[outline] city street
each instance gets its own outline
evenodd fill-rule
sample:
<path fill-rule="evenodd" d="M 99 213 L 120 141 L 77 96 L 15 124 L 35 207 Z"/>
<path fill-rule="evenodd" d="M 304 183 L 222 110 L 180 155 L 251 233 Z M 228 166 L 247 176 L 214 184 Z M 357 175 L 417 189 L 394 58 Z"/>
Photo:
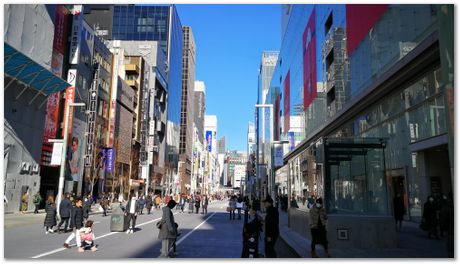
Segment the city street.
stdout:
<path fill-rule="evenodd" d="M 154 210 L 151 215 L 146 215 L 144 209 L 144 214 L 138 216 L 135 234 L 129 234 L 118 232 L 110 232 L 110 216 L 104 217 L 98 213 L 89 217 L 95 221 L 94 231 L 96 238 L 95 242 L 100 250 L 96 252 L 87 251 L 83 253 L 78 253 L 74 240 L 71 249 L 66 249 L 61 246 L 70 233 L 62 234 L 51 234 L 45 235 L 43 224 L 44 214 L 31 214 L 14 216 L 23 219 L 20 225 L 11 225 L 5 218 L 5 258 L 35 258 L 56 259 L 95 258 L 99 259 L 140 258 L 157 258 L 160 254 L 161 241 L 157 239 L 158 231 L 155 224 L 161 217 L 161 210 Z M 225 210 L 227 201 L 218 201 L 210 204 L 207 214 L 190 214 L 186 211 L 182 213 L 173 209 L 175 220 L 179 225 L 181 234 L 178 238 L 177 243 L 178 258 L 240 258 L 242 248 L 241 233 L 243 220 L 230 221 Z M 279 241 L 277 247 L 280 257 L 296 257 L 295 253 L 290 250 L 287 245 Z M 29 221 L 24 220 L 27 217 Z"/>

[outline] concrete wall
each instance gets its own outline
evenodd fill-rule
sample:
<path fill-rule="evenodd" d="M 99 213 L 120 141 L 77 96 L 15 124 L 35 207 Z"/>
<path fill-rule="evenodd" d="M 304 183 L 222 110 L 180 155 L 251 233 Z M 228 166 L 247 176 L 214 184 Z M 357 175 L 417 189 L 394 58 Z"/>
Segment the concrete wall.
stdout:
<path fill-rule="evenodd" d="M 339 215 L 329 215 L 328 218 L 327 228 L 328 232 L 327 235 L 330 247 L 333 248 L 393 248 L 397 247 L 397 239 L 394 221 L 393 217 L 369 216 Z M 289 227 L 307 239 L 311 241 L 310 222 L 310 215 L 308 211 L 306 211 L 290 208 L 289 211 Z M 338 237 L 338 230 L 347 230 L 348 234 L 348 240 L 340 240 Z"/>

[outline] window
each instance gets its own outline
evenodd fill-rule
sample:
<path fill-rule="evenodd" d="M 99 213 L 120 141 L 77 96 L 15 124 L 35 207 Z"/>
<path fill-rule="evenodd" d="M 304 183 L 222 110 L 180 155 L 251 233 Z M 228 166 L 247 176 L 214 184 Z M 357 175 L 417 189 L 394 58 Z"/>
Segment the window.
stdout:
<path fill-rule="evenodd" d="M 331 12 L 328 17 L 325 24 L 325 35 L 327 35 L 327 34 L 330 30 L 332 26 L 333 22 L 333 13 Z"/>

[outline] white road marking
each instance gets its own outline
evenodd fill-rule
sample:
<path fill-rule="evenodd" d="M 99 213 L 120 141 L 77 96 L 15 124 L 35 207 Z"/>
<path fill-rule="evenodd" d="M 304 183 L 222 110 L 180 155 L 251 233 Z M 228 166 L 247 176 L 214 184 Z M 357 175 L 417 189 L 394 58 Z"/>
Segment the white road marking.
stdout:
<path fill-rule="evenodd" d="M 199 228 L 211 218 L 217 213 L 215 212 L 211 215 L 201 223 L 197 226 L 191 231 L 188 233 L 178 241 L 176 243 L 177 246 L 189 236 L 195 231 Z"/>
<path fill-rule="evenodd" d="M 66 250 L 66 248 L 60 248 L 47 252 L 43 253 L 39 255 L 31 257 L 31 258 L 35 258 L 33 259 L 39 258 L 50 255 Z M 121 232 L 112 232 L 99 236 L 98 236 L 93 240 L 97 240 L 106 237 L 116 234 L 123 233 Z M 146 225 L 152 223 L 161 219 L 161 217 L 146 222 L 141 224 L 136 225 L 137 227 Z M 70 247 L 76 246 L 76 244 L 71 244 Z M 177 214 L 177 211 L 176 213 L 173 214 Z"/>

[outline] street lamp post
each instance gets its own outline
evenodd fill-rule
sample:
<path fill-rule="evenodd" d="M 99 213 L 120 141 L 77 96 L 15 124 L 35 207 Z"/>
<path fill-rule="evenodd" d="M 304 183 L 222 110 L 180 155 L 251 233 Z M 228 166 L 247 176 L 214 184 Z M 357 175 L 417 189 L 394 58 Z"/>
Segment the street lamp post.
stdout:
<path fill-rule="evenodd" d="M 274 142 L 274 127 L 273 120 L 274 122 L 273 115 L 274 110 L 273 108 L 273 104 L 256 104 L 255 107 L 258 108 L 269 108 L 270 110 L 270 142 Z M 267 182 L 267 186 L 269 182 L 271 184 L 273 181 L 274 183 L 274 175 L 273 168 L 274 170 L 273 162 L 273 158 L 271 158 L 271 168 L 269 178 L 270 178 Z M 268 190 L 270 191 L 272 198 L 274 198 L 274 186 L 268 186 Z M 273 157 L 273 153 L 271 153 L 271 157 Z M 273 148 L 272 151 L 270 152 L 273 152 Z"/>
<path fill-rule="evenodd" d="M 87 105 L 84 103 L 68 103 L 70 104 L 66 104 L 64 122 L 64 135 L 63 140 L 61 157 L 60 172 L 60 173 L 57 198 L 56 202 L 57 206 L 57 214 L 60 218 L 60 205 L 62 198 L 63 191 L 64 185 L 65 161 L 66 159 L 66 152 L 68 140 L 68 131 L 69 123 L 70 107 L 84 107 Z"/>

